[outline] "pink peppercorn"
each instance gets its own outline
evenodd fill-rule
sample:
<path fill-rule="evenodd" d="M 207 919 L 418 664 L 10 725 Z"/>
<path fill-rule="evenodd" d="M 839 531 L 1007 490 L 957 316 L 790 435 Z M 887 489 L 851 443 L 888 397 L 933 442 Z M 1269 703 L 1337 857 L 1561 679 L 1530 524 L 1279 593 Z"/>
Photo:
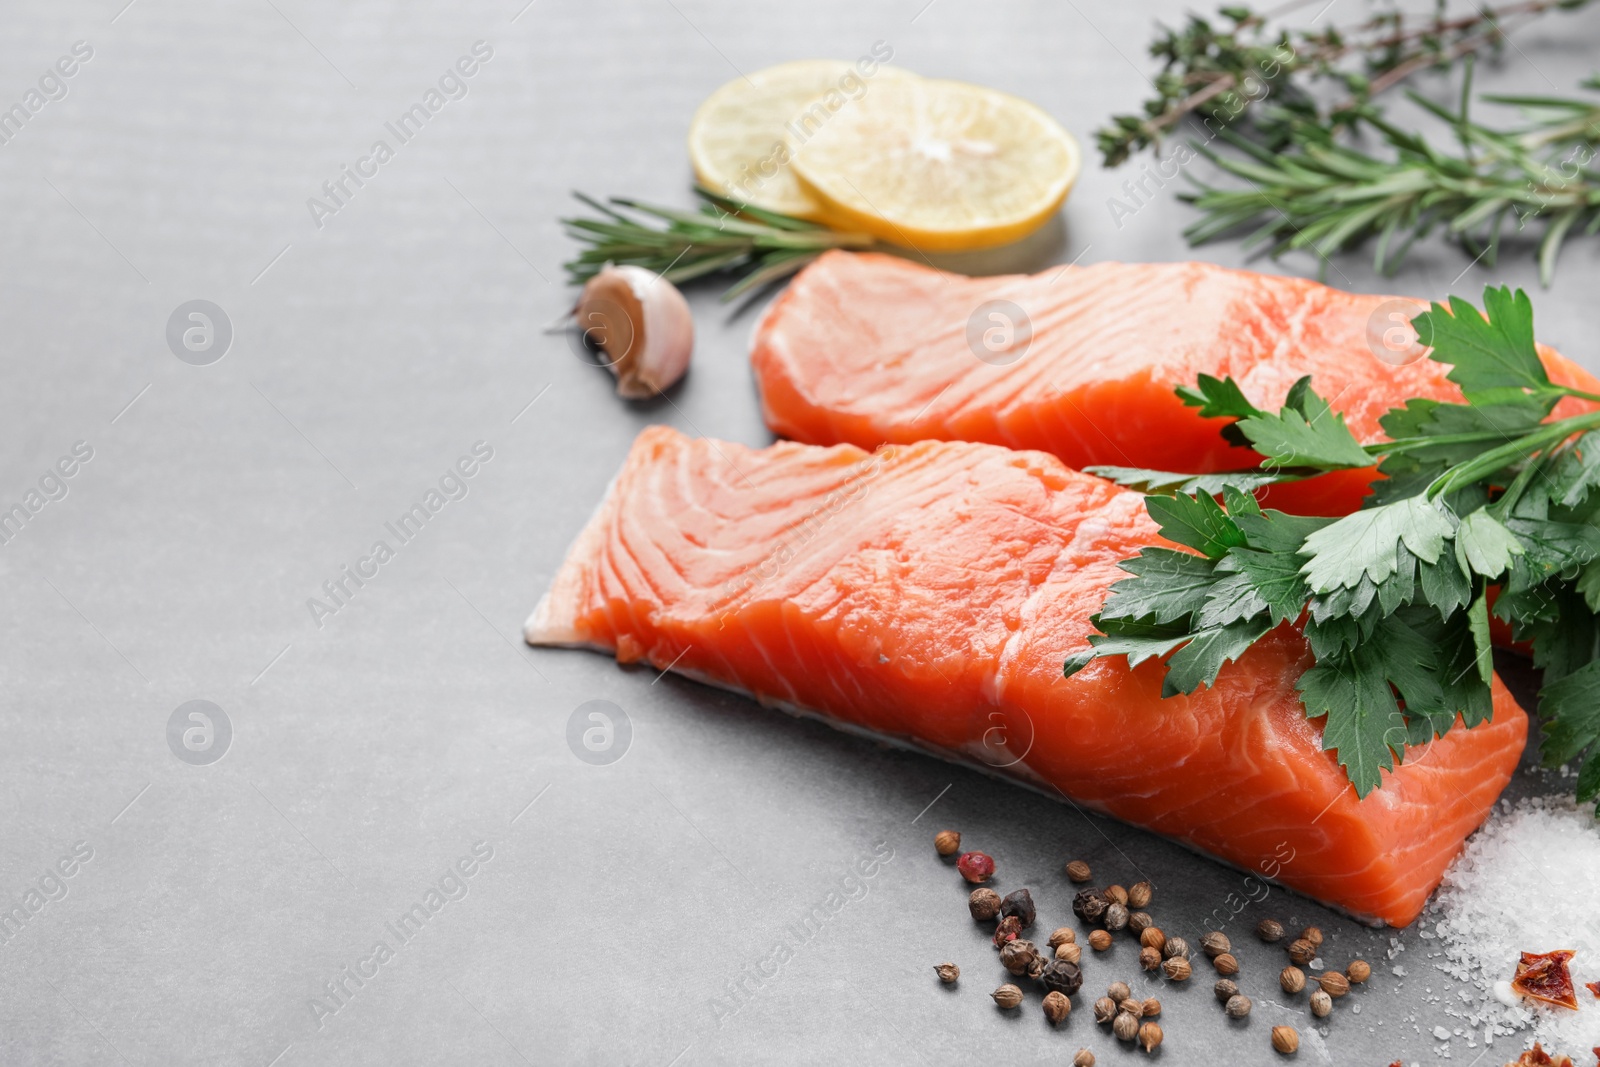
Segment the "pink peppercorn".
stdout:
<path fill-rule="evenodd" d="M 961 855 L 957 862 L 957 869 L 969 883 L 984 883 L 995 873 L 995 863 L 991 857 L 981 852 L 968 852 Z"/>

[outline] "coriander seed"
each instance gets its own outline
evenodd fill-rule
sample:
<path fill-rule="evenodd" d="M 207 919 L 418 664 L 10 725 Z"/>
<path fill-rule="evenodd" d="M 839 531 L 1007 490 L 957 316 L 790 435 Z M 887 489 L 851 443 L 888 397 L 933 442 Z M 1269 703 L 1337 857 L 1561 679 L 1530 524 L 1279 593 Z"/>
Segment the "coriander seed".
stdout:
<path fill-rule="evenodd" d="M 1138 1030 L 1138 1042 L 1140 1046 L 1146 1053 L 1150 1053 L 1161 1044 L 1163 1037 L 1163 1031 L 1159 1024 L 1152 1021 L 1143 1023 Z"/>
<path fill-rule="evenodd" d="M 1091 879 L 1092 873 L 1088 864 L 1080 860 L 1073 860 L 1066 865 L 1066 872 L 1070 880 L 1076 883 L 1085 883 Z"/>
<path fill-rule="evenodd" d="M 1143 1004 L 1142 1016 L 1147 1018 L 1160 1015 L 1162 1008 L 1161 1004 L 1157 998 L 1152 997 L 1144 999 Z"/>
<path fill-rule="evenodd" d="M 1190 949 L 1188 944 L 1182 937 L 1174 937 L 1166 940 L 1162 948 L 1163 956 L 1168 959 L 1181 957 L 1187 959 L 1190 955 Z"/>
<path fill-rule="evenodd" d="M 1048 948 L 1055 949 L 1064 944 L 1076 943 L 1076 933 L 1069 927 L 1060 927 L 1053 931 L 1047 941 Z"/>
<path fill-rule="evenodd" d="M 1008 983 L 1002 985 L 990 995 L 999 1008 L 1006 1010 L 1015 1008 L 1023 1002 L 1023 993 L 1016 985 Z"/>
<path fill-rule="evenodd" d="M 1050 991 L 1043 999 L 1042 1007 L 1045 1015 L 1049 1022 L 1054 1026 L 1058 1025 L 1067 1018 L 1071 1010 L 1071 1004 L 1069 998 L 1064 994 L 1058 991 Z"/>
<path fill-rule="evenodd" d="M 1351 962 L 1345 971 L 1350 982 L 1358 984 L 1366 982 L 1371 974 L 1371 967 L 1365 961 L 1358 959 Z"/>
<path fill-rule="evenodd" d="M 1174 981 L 1186 981 L 1191 975 L 1192 971 L 1191 966 L 1187 958 L 1179 956 L 1175 956 L 1167 959 L 1162 966 L 1163 972 L 1168 979 Z"/>
<path fill-rule="evenodd" d="M 1152 917 L 1146 911 L 1134 911 L 1129 916 L 1128 929 L 1136 935 L 1141 935 L 1147 929 L 1154 925 Z"/>
<path fill-rule="evenodd" d="M 1142 1017 L 1143 1013 L 1144 1004 L 1142 999 L 1129 997 L 1119 1002 L 1119 1010 L 1137 1018 Z"/>
<path fill-rule="evenodd" d="M 1120 931 L 1128 926 L 1130 917 L 1127 908 L 1123 905 L 1112 902 L 1106 910 L 1103 919 L 1106 929 L 1112 931 Z"/>
<path fill-rule="evenodd" d="M 978 888 L 973 891 L 969 897 L 969 910 L 976 921 L 985 921 L 995 918 L 999 913 L 1002 902 L 1001 898 L 994 890 L 987 888 Z"/>
<path fill-rule="evenodd" d="M 1333 998 L 1340 998 L 1348 994 L 1350 990 L 1350 984 L 1348 978 L 1340 972 L 1332 971 L 1322 975 L 1319 980 L 1320 989 Z"/>
<path fill-rule="evenodd" d="M 1213 963 L 1217 973 L 1226 976 L 1237 974 L 1239 969 L 1238 960 L 1230 953 L 1224 952 L 1214 958 Z"/>
<path fill-rule="evenodd" d="M 1309 1007 L 1312 1015 L 1318 1018 L 1325 1018 L 1332 1010 L 1333 1004 L 1332 999 L 1327 992 L 1320 989 L 1312 993 L 1309 999 Z"/>
<path fill-rule="evenodd" d="M 1241 994 L 1232 996 L 1226 1003 L 1225 1011 L 1229 1018 L 1240 1019 L 1249 1015 L 1253 1005 L 1249 998 Z"/>
<path fill-rule="evenodd" d="M 1081 947 L 1074 943 L 1065 943 L 1058 946 L 1055 951 L 1055 958 L 1075 964 L 1081 963 Z"/>
<path fill-rule="evenodd" d="M 1213 959 L 1231 950 L 1231 943 L 1228 937 L 1219 931 L 1212 931 L 1203 935 L 1199 942 L 1202 950 L 1208 957 Z"/>
<path fill-rule="evenodd" d="M 1105 1023 L 1111 1021 L 1117 1010 L 1116 1002 L 1107 997 L 1103 997 L 1096 1000 L 1093 1006 L 1093 1012 L 1097 1023 Z"/>
<path fill-rule="evenodd" d="M 1323 933 L 1319 927 L 1313 925 L 1304 929 L 1300 935 L 1300 939 L 1307 941 L 1315 948 L 1320 948 L 1323 943 L 1324 937 Z"/>
<path fill-rule="evenodd" d="M 1111 934 L 1104 930 L 1094 930 L 1088 938 L 1091 948 L 1098 952 L 1102 952 L 1110 948 L 1113 940 Z"/>
<path fill-rule="evenodd" d="M 1291 1055 L 1297 1052 L 1299 1044 L 1298 1032 L 1292 1027 L 1280 1025 L 1272 1027 L 1271 1036 L 1271 1043 L 1274 1050 L 1282 1055 Z"/>
<path fill-rule="evenodd" d="M 1214 985 L 1213 989 L 1216 997 L 1219 1002 L 1225 1003 L 1232 997 L 1238 994 L 1239 988 L 1235 982 L 1229 979 L 1219 979 Z"/>
<path fill-rule="evenodd" d="M 1304 989 L 1306 982 L 1305 974 L 1297 967 L 1291 965 L 1284 968 L 1280 973 L 1279 979 L 1280 985 L 1285 992 L 1292 995 L 1297 994 Z"/>
<path fill-rule="evenodd" d="M 1110 902 L 1126 907 L 1129 901 L 1129 896 L 1127 890 L 1120 885 L 1113 885 L 1104 890 L 1104 894 Z"/>
<path fill-rule="evenodd" d="M 1288 949 L 1288 956 L 1294 964 L 1301 966 L 1309 964 L 1316 956 L 1316 947 L 1302 938 L 1291 943 Z"/>
<path fill-rule="evenodd" d="M 1115 1017 L 1113 1023 L 1113 1033 L 1120 1041 L 1133 1041 L 1137 1035 L 1139 1027 L 1138 1020 L 1133 1016 L 1124 1012 L 1119 1012 Z"/>
<path fill-rule="evenodd" d="M 1259 939 L 1268 943 L 1274 943 L 1280 941 L 1283 937 L 1285 932 L 1282 924 L 1269 918 L 1261 921 L 1256 928 L 1256 934 Z"/>
<path fill-rule="evenodd" d="M 1095 1067 L 1096 1059 L 1092 1052 L 1085 1048 L 1080 1048 L 1073 1058 L 1072 1063 L 1073 1067 Z"/>
<path fill-rule="evenodd" d="M 1128 906 L 1133 909 L 1140 910 L 1148 907 L 1153 896 L 1153 886 L 1147 881 L 1140 881 L 1128 889 Z"/>
<path fill-rule="evenodd" d="M 958 980 L 960 973 L 959 967 L 953 963 L 947 962 L 938 965 L 934 968 L 940 981 L 945 984 L 952 984 Z"/>
<path fill-rule="evenodd" d="M 1119 1004 L 1123 1001 L 1131 997 L 1131 992 L 1130 988 L 1126 983 L 1118 981 L 1113 983 L 1108 987 L 1106 995 Z"/>
<path fill-rule="evenodd" d="M 1139 958 L 1142 969 L 1146 971 L 1154 971 L 1161 965 L 1161 955 L 1157 949 L 1148 946 L 1141 949 Z"/>
<path fill-rule="evenodd" d="M 1155 949 L 1159 952 L 1164 948 L 1166 941 L 1165 935 L 1158 926 L 1150 926 L 1140 933 L 1140 939 L 1141 945 Z"/>
<path fill-rule="evenodd" d="M 939 831 L 934 840 L 935 847 L 938 854 L 942 856 L 948 856 L 958 853 L 960 846 L 961 836 L 959 832 L 949 830 Z"/>

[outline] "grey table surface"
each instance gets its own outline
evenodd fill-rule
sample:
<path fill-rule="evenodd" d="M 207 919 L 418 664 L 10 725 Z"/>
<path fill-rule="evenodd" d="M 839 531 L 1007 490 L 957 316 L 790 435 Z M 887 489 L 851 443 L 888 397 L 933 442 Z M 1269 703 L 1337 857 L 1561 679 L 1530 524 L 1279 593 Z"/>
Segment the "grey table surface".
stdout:
<path fill-rule="evenodd" d="M 694 372 L 668 403 L 630 407 L 547 326 L 569 303 L 558 220 L 571 189 L 686 202 L 685 128 L 696 103 L 737 72 L 807 56 L 856 57 L 883 40 L 908 69 L 992 84 L 1038 101 L 1086 143 L 1103 116 L 1141 99 L 1152 20 L 1179 18 L 1182 4 L 828 0 L 788 5 L 699 0 L 312 3 L 308 0 L 32 0 L 0 13 L 0 105 L 49 91 L 0 151 L 1 502 L 44 505 L 0 550 L 7 609 L 0 623 L 0 900 L 25 916 L 0 938 L 0 1061 L 9 1064 L 595 1064 L 1064 1062 L 1082 1044 L 1113 1065 L 1131 1058 L 1080 1009 L 1058 1033 L 1031 1010 L 1002 1018 L 986 998 L 1001 972 L 929 838 L 950 825 L 999 858 L 1002 887 L 1034 886 L 1046 929 L 1070 917 L 1062 860 L 1082 855 L 1109 881 L 1153 880 L 1161 924 L 1195 936 L 1243 892 L 1240 874 L 1156 838 L 929 758 L 885 749 L 696 685 L 590 655 L 525 649 L 518 629 L 639 429 L 653 421 L 753 445 L 768 442 L 743 356 L 753 314 L 731 315 L 704 289 L 693 292 L 700 335 Z M 1265 914 L 1324 926 L 1329 960 L 1363 953 L 1381 965 L 1299 1057 L 1344 1065 L 1433 1060 L 1442 978 L 1395 979 L 1380 959 L 1389 939 L 1277 889 L 1228 922 L 1238 934 Z M 1058 223 L 1018 247 L 947 262 L 970 272 L 1042 269 L 1053 262 L 1182 259 L 1185 209 L 1163 193 L 1118 225 L 1106 203 L 1129 176 L 1088 167 Z M 1267 1064 L 1270 1024 L 1305 1021 L 1303 1006 L 1272 1003 L 1277 954 L 1251 942 L 1241 950 L 1255 1015 L 1229 1026 L 1202 981 L 1162 988 L 1168 1062 Z M 1528 29 L 1484 86 L 1554 92 L 1589 71 L 1600 11 Z M 1353 289 L 1439 294 L 1492 281 L 1537 284 L 1523 249 L 1491 271 L 1446 248 L 1424 247 L 1397 279 L 1376 278 L 1359 256 L 1334 261 L 1328 280 Z M 333 615 L 315 619 L 307 606 L 476 446 L 493 457 Z M 1574 246 L 1538 306 L 1541 337 L 1596 367 L 1594 250 Z M 603 767 L 579 761 L 566 740 L 569 715 L 595 698 L 623 708 L 633 731 L 624 758 Z M 226 354 L 205 366 L 174 357 L 168 318 L 197 298 L 220 306 L 232 331 Z M 385 130 L 478 43 L 484 59 L 404 145 Z M 306 204 L 384 138 L 395 156 L 320 220 Z M 1090 989 L 1118 976 L 1148 986 L 1124 945 L 1091 967 Z M 192 700 L 213 702 L 216 732 L 180 743 Z M 949 957 L 966 968 L 958 988 L 939 988 L 929 966 Z M 421 902 L 429 920 L 403 937 L 395 924 Z M 1359 17 L 1358 0 L 1337 0 L 1329 21 Z M 856 859 L 877 849 L 872 877 L 851 877 Z M 47 77 L 80 41 L 71 78 Z M 1514 790 L 1557 788 L 1530 772 Z M 1483 1056 L 1457 1039 L 1454 1061 Z"/>

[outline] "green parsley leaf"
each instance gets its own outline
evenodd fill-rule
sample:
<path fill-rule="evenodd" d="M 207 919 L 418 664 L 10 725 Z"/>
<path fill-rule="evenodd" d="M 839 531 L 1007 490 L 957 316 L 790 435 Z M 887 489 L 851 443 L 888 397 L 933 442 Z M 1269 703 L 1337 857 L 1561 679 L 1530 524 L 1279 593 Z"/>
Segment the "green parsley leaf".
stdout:
<path fill-rule="evenodd" d="M 1340 588 L 1355 586 L 1363 576 L 1378 584 L 1393 576 L 1399 565 L 1397 547 L 1403 542 L 1411 553 L 1426 563 L 1436 562 L 1454 529 L 1439 509 L 1422 497 L 1413 497 L 1354 513 L 1310 534 L 1306 540 L 1303 554 L 1309 557 L 1301 570 L 1314 593 L 1327 593 Z"/>
<path fill-rule="evenodd" d="M 1130 667 L 1136 667 L 1144 662 L 1164 655 L 1188 641 L 1191 635 L 1185 624 L 1156 624 L 1147 620 L 1109 620 L 1096 616 L 1092 621 L 1103 633 L 1090 635 L 1089 640 L 1097 656 L 1119 655 L 1126 656 Z"/>
<path fill-rule="evenodd" d="M 1268 609 L 1275 624 L 1299 618 L 1309 595 L 1309 589 L 1300 573 L 1299 560 L 1290 553 L 1234 547 L 1218 565 L 1218 573 L 1236 572 L 1218 583 L 1218 591 L 1212 593 L 1210 598 L 1219 600 L 1228 594 L 1220 592 L 1222 585 L 1235 579 L 1243 580 L 1262 607 L 1254 610 Z M 1199 620 L 1202 625 L 1217 625 L 1228 621 L 1225 615 L 1215 613 L 1209 601 Z"/>
<path fill-rule="evenodd" d="M 1186 406 L 1198 408 L 1201 417 L 1221 417 L 1246 418 L 1264 413 L 1249 402 L 1236 382 L 1230 377 L 1220 380 L 1210 375 L 1201 373 L 1197 378 L 1198 388 L 1180 386 L 1175 390 L 1178 396 Z"/>
<path fill-rule="evenodd" d="M 1449 313 L 1438 303 L 1412 320 L 1421 344 L 1433 347 L 1432 359 L 1453 366 L 1447 377 L 1461 388 L 1469 400 L 1504 401 L 1508 395 L 1505 390 L 1530 390 L 1542 394 L 1551 386 L 1534 341 L 1531 301 L 1524 291 L 1490 287 L 1483 292 L 1486 317 L 1465 300 L 1452 296 Z"/>
<path fill-rule="evenodd" d="M 1146 493 L 1159 493 L 1172 492 L 1189 495 L 1221 493 L 1226 487 L 1233 486 L 1249 491 L 1285 480 L 1281 473 L 1258 471 L 1243 471 L 1200 474 L 1160 471 L 1140 468 L 1108 466 L 1093 466 L 1084 468 L 1085 472 Z"/>
<path fill-rule="evenodd" d="M 1147 511 L 1160 527 L 1162 535 L 1172 541 L 1196 549 L 1212 559 L 1220 558 L 1231 547 L 1245 545 L 1246 538 L 1235 522 L 1209 494 L 1194 496 L 1147 496 L 1145 500 Z"/>
<path fill-rule="evenodd" d="M 1555 484 L 1553 494 L 1563 507 L 1572 508 L 1582 504 L 1591 490 L 1600 485 L 1600 434 L 1592 431 L 1581 436 L 1572 447 L 1563 452 L 1555 466 L 1552 478 Z"/>
<path fill-rule="evenodd" d="M 1199 686 L 1212 684 L 1223 665 L 1237 658 L 1273 627 L 1269 618 L 1231 623 L 1227 625 L 1200 630 L 1193 635 L 1192 639 L 1169 658 L 1163 686 L 1163 696 L 1193 693 Z"/>
<path fill-rule="evenodd" d="M 1237 425 L 1255 450 L 1263 455 L 1263 465 L 1269 469 L 1304 466 L 1327 470 L 1360 468 L 1374 465 L 1374 460 L 1349 431 L 1342 414 L 1333 414 L 1327 402 L 1310 390 L 1304 377 L 1291 391 L 1289 403 L 1276 415 L 1263 412 L 1240 420 Z"/>
<path fill-rule="evenodd" d="M 1479 676 L 1485 685 L 1491 684 L 1493 674 L 1493 651 L 1490 633 L 1486 591 L 1476 598 L 1469 609 L 1467 618 L 1475 649 L 1474 662 Z"/>
<path fill-rule="evenodd" d="M 1362 645 L 1340 658 L 1319 662 L 1303 673 L 1297 684 L 1309 719 L 1324 717 L 1323 749 L 1335 751 L 1359 797 L 1364 797 L 1381 785 L 1381 771 L 1394 768 L 1393 743 L 1409 736 L 1406 720 L 1398 705 L 1381 663 L 1370 645 Z"/>
<path fill-rule="evenodd" d="M 1100 614 L 1101 619 L 1132 619 L 1148 617 L 1158 624 L 1169 624 L 1185 618 L 1203 607 L 1215 584 L 1215 561 L 1192 553 L 1159 547 L 1144 548 L 1135 558 L 1122 562 L 1121 568 L 1133 576 L 1114 583 Z"/>
<path fill-rule="evenodd" d="M 1541 712 L 1547 719 L 1544 728 L 1543 760 L 1546 766 L 1558 766 L 1569 761 L 1600 740 L 1600 661 L 1595 661 L 1558 681 L 1544 686 L 1540 691 Z"/>
<path fill-rule="evenodd" d="M 1465 516 L 1455 532 L 1456 555 L 1461 568 L 1494 580 L 1510 569 L 1513 556 L 1522 554 L 1524 550 L 1522 544 L 1505 525 L 1498 520 L 1484 507 Z"/>

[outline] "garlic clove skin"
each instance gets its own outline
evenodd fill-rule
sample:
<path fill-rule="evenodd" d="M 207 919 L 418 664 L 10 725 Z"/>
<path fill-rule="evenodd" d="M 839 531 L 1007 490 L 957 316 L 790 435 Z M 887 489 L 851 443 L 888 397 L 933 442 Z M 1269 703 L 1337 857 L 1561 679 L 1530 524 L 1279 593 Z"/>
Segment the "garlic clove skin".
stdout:
<path fill-rule="evenodd" d="M 638 266 L 606 266 L 585 284 L 574 313 L 578 328 L 609 357 L 607 365 L 617 379 L 617 394 L 628 399 L 645 399 L 658 395 L 676 383 L 688 370 L 694 339 L 692 314 L 682 293 L 661 275 Z"/>

